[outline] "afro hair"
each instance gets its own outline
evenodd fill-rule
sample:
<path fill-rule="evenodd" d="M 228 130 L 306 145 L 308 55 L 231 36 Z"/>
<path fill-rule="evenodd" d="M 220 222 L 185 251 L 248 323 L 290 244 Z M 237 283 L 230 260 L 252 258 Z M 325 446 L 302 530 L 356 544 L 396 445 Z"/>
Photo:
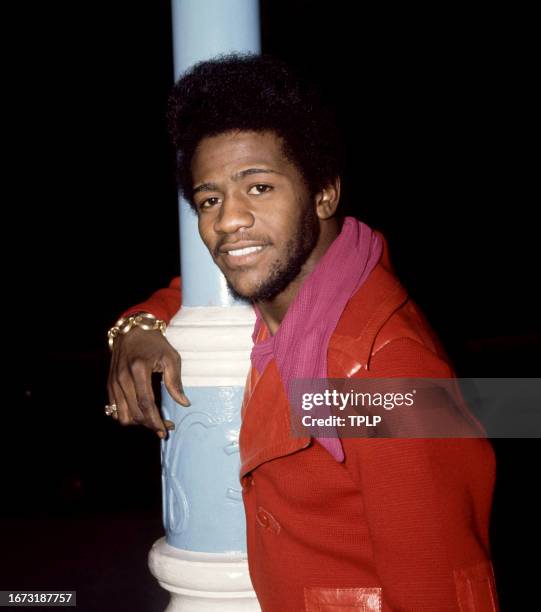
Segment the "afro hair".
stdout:
<path fill-rule="evenodd" d="M 197 63 L 176 82 L 168 101 L 167 118 L 169 132 L 176 151 L 178 188 L 194 209 L 191 160 L 201 139 L 233 130 L 272 131 L 281 138 L 284 156 L 297 167 L 304 179 L 312 196 L 342 173 L 343 157 L 343 142 L 332 107 L 325 103 L 316 86 L 296 72 L 282 60 L 269 54 L 231 53 L 219 55 L 210 60 Z"/>

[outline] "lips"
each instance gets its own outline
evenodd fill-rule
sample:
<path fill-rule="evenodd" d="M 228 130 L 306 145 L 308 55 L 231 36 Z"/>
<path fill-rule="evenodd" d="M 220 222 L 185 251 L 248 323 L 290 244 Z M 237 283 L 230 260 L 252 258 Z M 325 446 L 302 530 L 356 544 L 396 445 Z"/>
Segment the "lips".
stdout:
<path fill-rule="evenodd" d="M 241 240 L 236 242 L 230 243 L 223 245 L 219 248 L 219 253 L 226 253 L 233 250 L 244 249 L 252 247 L 262 247 L 267 245 L 258 241 L 248 240 Z"/>
<path fill-rule="evenodd" d="M 255 246 L 251 247 L 246 247 L 244 248 L 231 250 L 226 253 L 232 257 L 239 257 L 254 253 L 261 251 L 265 247 L 261 246 Z"/>
<path fill-rule="evenodd" d="M 259 258 L 260 254 L 268 245 L 250 241 L 242 241 L 222 246 L 219 251 L 229 267 L 247 266 L 253 263 Z"/>

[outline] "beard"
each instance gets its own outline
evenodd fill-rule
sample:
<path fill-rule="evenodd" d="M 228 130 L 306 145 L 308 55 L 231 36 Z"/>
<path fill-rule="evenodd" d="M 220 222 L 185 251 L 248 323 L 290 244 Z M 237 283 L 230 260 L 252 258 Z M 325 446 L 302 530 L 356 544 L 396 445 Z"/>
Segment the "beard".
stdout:
<path fill-rule="evenodd" d="M 289 285 L 300 273 L 304 264 L 314 249 L 318 241 L 320 232 L 319 220 L 312 206 L 308 206 L 301 219 L 294 235 L 285 245 L 285 258 L 275 260 L 271 265 L 268 277 L 260 281 L 256 287 L 247 294 L 238 292 L 226 277 L 228 290 L 234 298 L 245 302 L 262 301 L 270 300 L 286 289 Z"/>

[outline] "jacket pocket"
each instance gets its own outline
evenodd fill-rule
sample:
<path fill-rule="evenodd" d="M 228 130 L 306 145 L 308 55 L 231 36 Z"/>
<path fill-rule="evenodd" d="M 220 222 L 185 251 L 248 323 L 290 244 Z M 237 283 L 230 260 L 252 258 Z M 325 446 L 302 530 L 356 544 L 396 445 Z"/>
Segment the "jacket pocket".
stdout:
<path fill-rule="evenodd" d="M 305 612 L 382 612 L 381 587 L 356 588 L 334 588 L 304 587 L 305 608 Z"/>
<path fill-rule="evenodd" d="M 454 570 L 454 577 L 458 603 L 460 612 L 498 612 L 499 608 L 493 567 L 491 561 L 484 561 L 477 564 L 467 567 Z"/>

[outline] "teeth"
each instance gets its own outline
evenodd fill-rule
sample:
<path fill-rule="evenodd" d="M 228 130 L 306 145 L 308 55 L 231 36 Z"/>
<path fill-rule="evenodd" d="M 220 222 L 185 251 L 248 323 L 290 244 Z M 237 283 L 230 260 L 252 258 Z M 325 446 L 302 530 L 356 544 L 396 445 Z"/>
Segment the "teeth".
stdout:
<path fill-rule="evenodd" d="M 228 251 L 228 254 L 235 257 L 238 256 L 242 256 L 262 250 L 263 246 L 256 246 L 254 247 L 250 247 L 239 249 L 232 250 Z"/>

